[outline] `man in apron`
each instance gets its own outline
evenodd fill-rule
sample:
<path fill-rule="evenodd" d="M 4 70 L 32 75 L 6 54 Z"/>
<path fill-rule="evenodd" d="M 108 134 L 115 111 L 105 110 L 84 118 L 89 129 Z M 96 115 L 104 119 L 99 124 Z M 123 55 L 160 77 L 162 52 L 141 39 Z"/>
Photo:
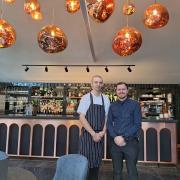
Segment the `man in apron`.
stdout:
<path fill-rule="evenodd" d="M 98 180 L 98 177 L 99 167 L 101 163 L 104 153 L 104 135 L 106 131 L 106 117 L 108 113 L 110 102 L 108 98 L 108 97 L 101 93 L 101 92 L 103 85 L 103 80 L 101 76 L 97 75 L 96 75 L 92 77 L 91 83 L 92 91 L 86 94 L 82 97 L 77 111 L 80 115 L 80 120 L 83 126 L 81 135 L 80 140 L 80 147 L 79 151 L 82 155 L 86 156 L 89 162 L 89 179 L 87 180 Z"/>

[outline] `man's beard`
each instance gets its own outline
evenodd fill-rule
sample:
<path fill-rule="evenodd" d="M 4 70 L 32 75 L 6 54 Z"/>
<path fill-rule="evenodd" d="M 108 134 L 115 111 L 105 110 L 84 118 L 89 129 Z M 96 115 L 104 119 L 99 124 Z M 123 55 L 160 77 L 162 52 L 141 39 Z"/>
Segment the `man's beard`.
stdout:
<path fill-rule="evenodd" d="M 127 95 L 123 95 L 125 94 L 118 96 L 119 99 L 123 99 L 127 97 Z"/>

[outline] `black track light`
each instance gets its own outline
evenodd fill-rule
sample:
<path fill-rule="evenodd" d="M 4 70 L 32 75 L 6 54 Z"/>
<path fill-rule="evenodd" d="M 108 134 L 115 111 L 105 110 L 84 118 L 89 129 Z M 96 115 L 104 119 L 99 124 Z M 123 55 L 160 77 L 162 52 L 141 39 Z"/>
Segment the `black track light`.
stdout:
<path fill-rule="evenodd" d="M 88 66 L 86 68 L 87 73 L 88 72 L 90 72 L 90 70 Z"/>
<path fill-rule="evenodd" d="M 102 65 L 98 65 L 100 64 L 95 65 L 91 65 L 90 63 L 90 65 L 86 64 L 87 65 L 79 64 L 63 65 L 55 64 L 57 65 L 47 64 L 43 65 L 39 64 L 37 65 L 31 64 L 33 65 L 29 64 L 25 64 L 21 66 L 25 67 L 24 71 L 26 72 L 28 71 L 30 67 L 42 67 L 46 68 L 43 70 L 46 72 L 48 72 L 48 67 L 63 67 L 66 73 L 67 72 L 70 70 L 67 68 L 76 67 L 81 67 L 85 68 L 86 73 L 87 72 L 90 72 L 90 68 L 93 67 L 103 67 L 105 71 L 105 72 L 109 72 L 109 69 L 107 68 L 112 67 L 123 67 L 127 68 L 128 72 L 132 72 L 132 69 L 131 68 L 136 66 L 133 64 L 118 64 L 114 65 L 116 64 L 110 65 L 111 64 L 107 65 L 106 64 Z"/>
<path fill-rule="evenodd" d="M 69 72 L 68 71 L 67 65 L 64 69 L 65 69 L 65 72 Z"/>
<path fill-rule="evenodd" d="M 48 67 L 46 65 L 45 70 L 45 72 L 48 72 Z"/>
<path fill-rule="evenodd" d="M 30 69 L 28 68 L 30 67 L 26 66 L 25 71 L 26 72 Z"/>
<path fill-rule="evenodd" d="M 106 65 L 105 70 L 107 72 L 109 72 L 109 70 Z"/>
<path fill-rule="evenodd" d="M 132 70 L 130 66 L 127 68 L 128 72 L 132 72 Z"/>

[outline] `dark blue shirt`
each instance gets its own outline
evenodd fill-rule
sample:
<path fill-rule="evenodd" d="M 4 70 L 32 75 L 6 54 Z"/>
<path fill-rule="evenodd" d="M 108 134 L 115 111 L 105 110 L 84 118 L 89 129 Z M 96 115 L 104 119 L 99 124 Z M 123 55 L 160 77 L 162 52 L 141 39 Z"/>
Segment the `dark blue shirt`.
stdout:
<path fill-rule="evenodd" d="M 123 101 L 118 100 L 110 105 L 109 113 L 108 114 L 107 127 L 111 137 L 122 136 L 128 139 L 129 138 L 134 138 L 138 137 L 141 127 L 141 108 L 138 102 L 128 98 Z"/>

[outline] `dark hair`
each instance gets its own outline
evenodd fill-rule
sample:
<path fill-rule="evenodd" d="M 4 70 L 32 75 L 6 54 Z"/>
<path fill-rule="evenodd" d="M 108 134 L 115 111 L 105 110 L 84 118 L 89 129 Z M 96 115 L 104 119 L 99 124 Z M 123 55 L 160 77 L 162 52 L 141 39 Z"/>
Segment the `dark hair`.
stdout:
<path fill-rule="evenodd" d="M 119 82 L 116 84 L 116 88 L 118 85 L 125 85 L 127 88 L 128 90 L 128 84 L 124 82 Z"/>

